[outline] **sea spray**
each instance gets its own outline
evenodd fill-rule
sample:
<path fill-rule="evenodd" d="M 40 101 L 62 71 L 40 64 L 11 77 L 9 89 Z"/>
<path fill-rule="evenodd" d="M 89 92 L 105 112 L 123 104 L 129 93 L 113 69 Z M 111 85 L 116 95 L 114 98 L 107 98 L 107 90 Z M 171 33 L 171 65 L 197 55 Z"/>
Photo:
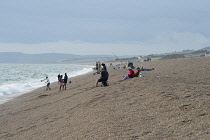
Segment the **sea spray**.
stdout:
<path fill-rule="evenodd" d="M 0 75 L 1 73 L 0 80 L 0 103 L 3 103 L 9 99 L 22 94 L 30 91 L 40 87 L 45 86 L 45 82 L 41 82 L 39 81 L 47 76 L 49 77 L 51 83 L 57 81 L 57 76 L 59 73 L 63 75 L 65 74 L 63 73 L 67 73 L 69 78 L 79 75 L 84 74 L 91 71 L 93 66 L 81 65 L 58 64 L 57 64 L 0 64 Z"/>

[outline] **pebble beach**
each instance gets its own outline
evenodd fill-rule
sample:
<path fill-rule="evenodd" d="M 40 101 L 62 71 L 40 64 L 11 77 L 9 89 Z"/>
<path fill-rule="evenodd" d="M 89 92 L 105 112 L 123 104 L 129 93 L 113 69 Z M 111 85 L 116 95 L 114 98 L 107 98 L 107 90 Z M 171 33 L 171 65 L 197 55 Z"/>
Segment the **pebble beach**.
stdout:
<path fill-rule="evenodd" d="M 135 68 L 141 65 L 147 68 L 154 68 L 154 70 L 141 72 L 144 77 L 138 77 L 129 79 L 122 81 L 122 77 L 128 73 L 128 69 L 115 69 L 112 67 L 108 67 L 109 77 L 109 86 L 103 87 L 99 86 L 95 88 L 95 82 L 100 75 L 93 72 L 68 79 L 72 82 L 67 84 L 67 90 L 59 91 L 59 84 L 56 82 L 51 84 L 51 90 L 45 91 L 46 87 L 42 87 L 31 92 L 20 96 L 10 101 L 0 105 L 0 139 L 3 140 L 93 140 L 184 140 L 208 140 L 210 137 L 210 57 L 202 57 L 200 58 L 189 58 L 144 62 L 138 62 L 134 63 Z"/>

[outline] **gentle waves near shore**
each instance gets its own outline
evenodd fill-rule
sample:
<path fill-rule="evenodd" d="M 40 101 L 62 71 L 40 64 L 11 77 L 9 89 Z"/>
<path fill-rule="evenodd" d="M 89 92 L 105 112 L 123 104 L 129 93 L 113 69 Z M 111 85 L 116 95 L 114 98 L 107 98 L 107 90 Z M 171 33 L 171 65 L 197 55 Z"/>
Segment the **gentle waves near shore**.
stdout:
<path fill-rule="evenodd" d="M 18 95 L 28 92 L 39 87 L 47 85 L 43 82 L 40 82 L 40 80 L 45 78 L 47 75 L 49 78 L 51 83 L 57 81 L 57 76 L 59 73 L 64 75 L 64 73 L 68 73 L 68 77 L 72 77 L 86 73 L 92 71 L 92 66 L 80 65 L 59 64 L 0 64 L 0 104 L 3 103 L 9 99 L 13 98 Z"/>

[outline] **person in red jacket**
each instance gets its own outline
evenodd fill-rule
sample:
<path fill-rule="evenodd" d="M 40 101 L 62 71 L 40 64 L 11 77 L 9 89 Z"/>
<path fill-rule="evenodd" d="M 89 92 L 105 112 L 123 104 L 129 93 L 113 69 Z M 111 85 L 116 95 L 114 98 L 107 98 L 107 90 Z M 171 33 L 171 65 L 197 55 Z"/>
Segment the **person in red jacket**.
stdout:
<path fill-rule="evenodd" d="M 128 75 L 123 77 L 122 81 L 123 80 L 130 78 L 134 78 L 135 77 L 135 73 L 134 72 L 131 68 L 131 67 L 126 68 L 129 70 Z"/>

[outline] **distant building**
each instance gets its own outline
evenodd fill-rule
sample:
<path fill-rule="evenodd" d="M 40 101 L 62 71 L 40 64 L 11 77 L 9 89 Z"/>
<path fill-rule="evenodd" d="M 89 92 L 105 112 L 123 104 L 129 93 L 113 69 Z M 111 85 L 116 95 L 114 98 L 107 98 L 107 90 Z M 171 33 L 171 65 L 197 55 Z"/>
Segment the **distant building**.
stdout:
<path fill-rule="evenodd" d="M 143 56 L 139 56 L 138 59 L 144 58 L 143 57 Z"/>
<path fill-rule="evenodd" d="M 210 57 L 210 52 L 206 52 L 205 55 L 205 57 Z"/>

